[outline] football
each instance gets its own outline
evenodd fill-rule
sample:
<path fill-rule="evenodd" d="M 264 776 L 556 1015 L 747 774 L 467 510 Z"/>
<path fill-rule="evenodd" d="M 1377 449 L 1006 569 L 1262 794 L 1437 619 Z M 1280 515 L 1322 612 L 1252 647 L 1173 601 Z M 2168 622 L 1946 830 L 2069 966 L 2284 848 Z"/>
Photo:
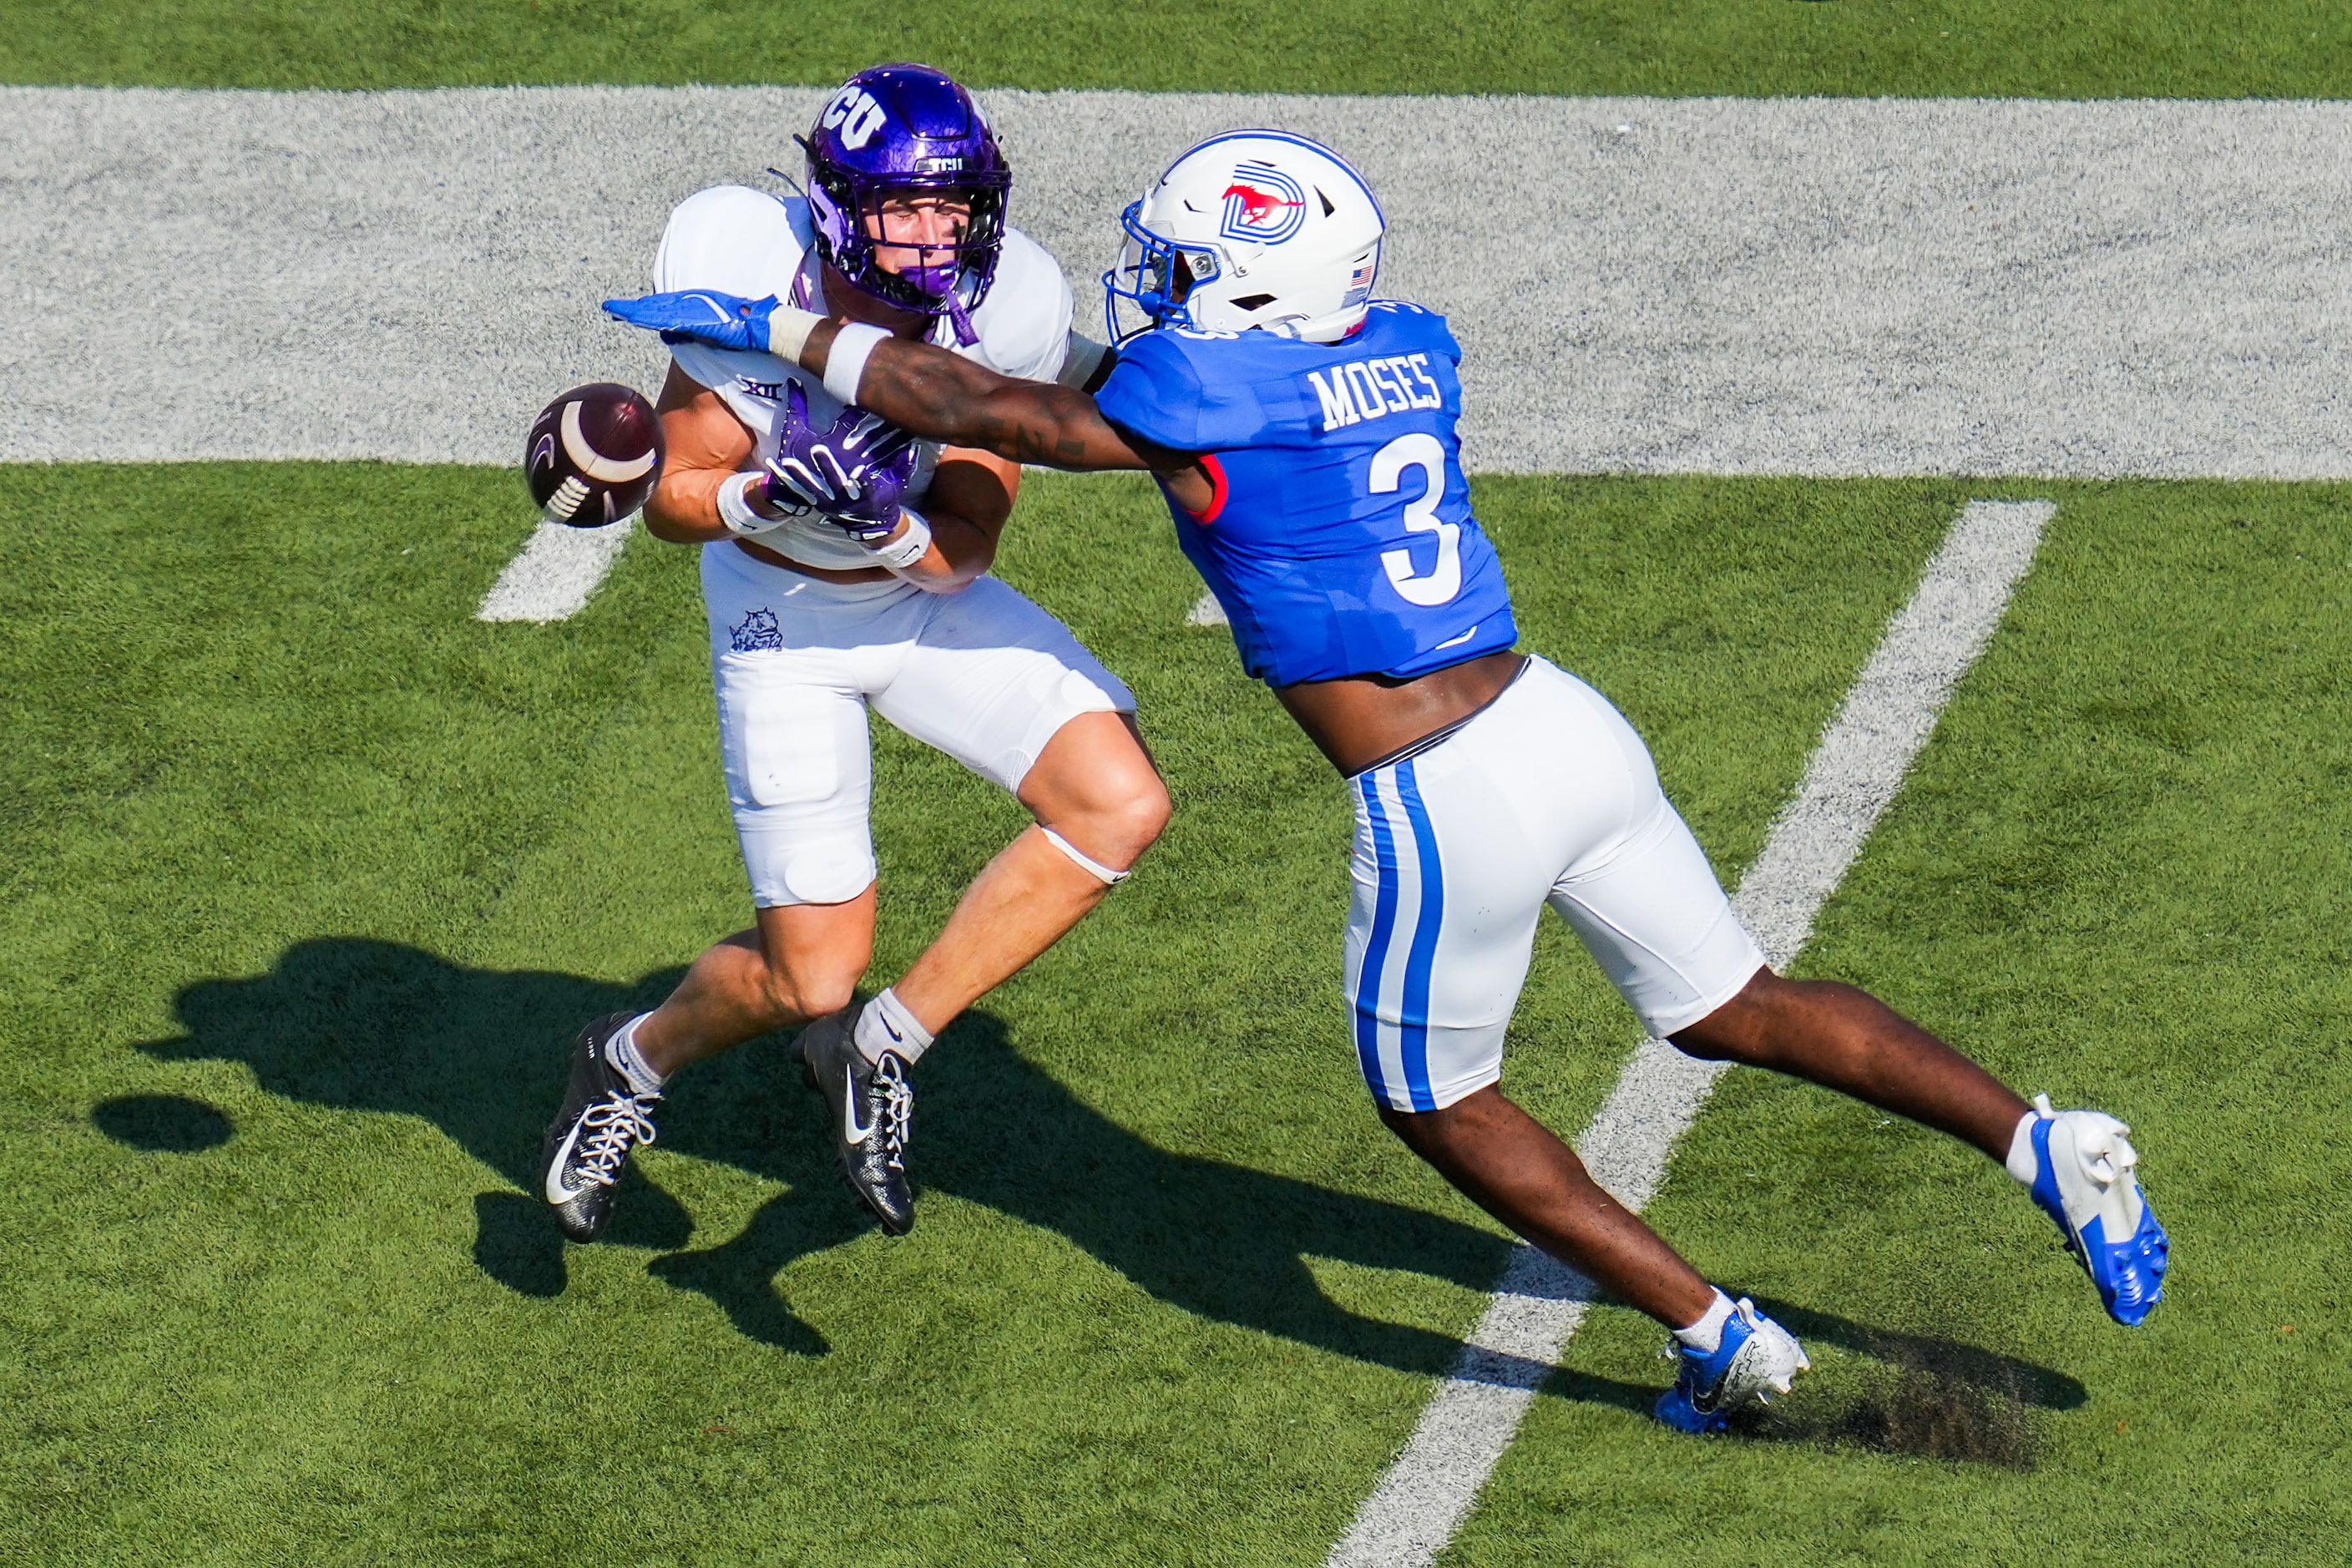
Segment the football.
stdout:
<path fill-rule="evenodd" d="M 665 449 L 660 424 L 651 403 L 636 390 L 619 384 L 599 383 L 572 388 L 552 400 L 532 424 L 526 448 L 525 479 L 533 499 L 548 520 L 576 527 L 601 527 L 633 516 L 646 505 L 658 480 Z"/>

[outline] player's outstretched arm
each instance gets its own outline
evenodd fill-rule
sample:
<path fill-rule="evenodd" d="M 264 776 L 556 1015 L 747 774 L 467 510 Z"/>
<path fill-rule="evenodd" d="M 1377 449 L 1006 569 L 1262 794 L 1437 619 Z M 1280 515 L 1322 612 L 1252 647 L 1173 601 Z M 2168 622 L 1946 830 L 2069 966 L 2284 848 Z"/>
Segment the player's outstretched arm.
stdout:
<path fill-rule="evenodd" d="M 661 333 L 666 342 L 695 341 L 723 349 L 774 353 L 824 376 L 829 391 L 919 436 L 1023 462 L 1076 470 L 1150 469 L 1170 477 L 1195 468 L 1192 456 L 1146 448 L 1105 421 L 1088 395 L 1067 387 L 1002 377 L 964 358 L 936 348 L 890 338 L 869 326 L 843 324 L 779 302 L 772 295 L 756 300 L 709 289 L 604 300 L 604 310 L 619 321 Z M 845 333 L 857 363 L 828 373 Z"/>
<path fill-rule="evenodd" d="M 778 355 L 820 375 L 835 395 L 918 436 L 1009 460 L 1073 470 L 1150 470 L 1178 504 L 1198 513 L 1213 504 L 1214 484 L 1197 454 L 1160 447 L 1108 422 L 1087 393 L 1060 385 L 1006 378 L 942 349 L 888 337 L 871 326 L 840 323 L 766 298 L 756 300 L 707 290 L 605 300 L 603 308 L 617 321 L 660 333 L 666 342 L 692 341 Z"/>
<path fill-rule="evenodd" d="M 855 403 L 920 437 L 991 452 L 1012 460 L 1072 470 L 1146 469 L 1192 466 L 1191 457 L 1146 450 L 1103 418 L 1089 395 L 1063 385 L 1003 377 L 970 360 L 927 344 L 887 339 L 870 344 L 856 383 Z M 797 358 L 803 368 L 825 375 L 841 327 L 828 320 L 812 330 Z"/>

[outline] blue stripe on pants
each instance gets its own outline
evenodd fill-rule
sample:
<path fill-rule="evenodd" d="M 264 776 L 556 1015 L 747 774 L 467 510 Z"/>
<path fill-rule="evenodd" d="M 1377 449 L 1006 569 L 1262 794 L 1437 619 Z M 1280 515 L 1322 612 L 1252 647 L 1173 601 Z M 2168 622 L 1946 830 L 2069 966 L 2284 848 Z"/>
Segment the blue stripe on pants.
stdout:
<path fill-rule="evenodd" d="M 1387 949 L 1391 939 L 1399 897 L 1399 870 L 1394 843 L 1372 774 L 1367 773 L 1357 781 L 1367 809 L 1379 879 L 1373 922 L 1360 966 L 1355 997 L 1355 1033 L 1360 1069 L 1372 1093 L 1382 1104 L 1392 1104 L 1380 1059 L 1378 1008 Z"/>
<path fill-rule="evenodd" d="M 1434 955 L 1442 924 L 1444 906 L 1444 877 L 1433 826 L 1419 793 L 1412 761 L 1409 758 L 1395 767 L 1398 788 L 1414 838 L 1420 889 L 1419 906 L 1405 972 L 1401 1010 L 1401 1053 L 1413 1110 L 1431 1110 L 1437 1109 L 1429 1079 L 1427 1054 L 1429 1000 Z"/>

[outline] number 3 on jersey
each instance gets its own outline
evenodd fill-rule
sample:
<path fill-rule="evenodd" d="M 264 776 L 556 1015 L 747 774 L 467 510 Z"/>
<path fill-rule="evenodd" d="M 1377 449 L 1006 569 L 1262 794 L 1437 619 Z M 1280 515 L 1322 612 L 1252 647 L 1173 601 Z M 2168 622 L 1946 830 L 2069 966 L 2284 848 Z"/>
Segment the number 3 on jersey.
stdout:
<path fill-rule="evenodd" d="M 1435 532 L 1439 551 L 1433 570 L 1426 575 L 1415 575 L 1411 552 L 1402 548 L 1383 552 L 1381 559 L 1391 584 L 1408 603 L 1426 608 L 1449 603 L 1460 590 L 1462 577 L 1459 547 L 1460 526 L 1435 517 L 1444 484 L 1444 450 L 1438 438 L 1425 431 L 1403 435 L 1379 449 L 1370 462 L 1368 489 L 1374 495 L 1397 492 L 1405 469 L 1421 468 L 1425 482 L 1422 495 L 1405 504 L 1403 524 L 1412 532 Z"/>

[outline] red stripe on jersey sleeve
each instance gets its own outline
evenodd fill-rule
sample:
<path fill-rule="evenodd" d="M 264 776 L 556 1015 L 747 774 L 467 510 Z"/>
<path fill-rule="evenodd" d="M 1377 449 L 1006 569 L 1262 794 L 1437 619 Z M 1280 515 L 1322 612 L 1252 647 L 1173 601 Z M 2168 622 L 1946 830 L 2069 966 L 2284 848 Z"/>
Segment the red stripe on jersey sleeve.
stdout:
<path fill-rule="evenodd" d="M 1199 463 L 1210 477 L 1213 484 L 1213 494 L 1208 507 L 1201 512 L 1193 513 L 1187 510 L 1199 524 L 1205 526 L 1213 524 L 1224 509 L 1228 500 L 1228 481 L 1223 467 L 1213 454 L 1202 453 L 1199 457 Z"/>

